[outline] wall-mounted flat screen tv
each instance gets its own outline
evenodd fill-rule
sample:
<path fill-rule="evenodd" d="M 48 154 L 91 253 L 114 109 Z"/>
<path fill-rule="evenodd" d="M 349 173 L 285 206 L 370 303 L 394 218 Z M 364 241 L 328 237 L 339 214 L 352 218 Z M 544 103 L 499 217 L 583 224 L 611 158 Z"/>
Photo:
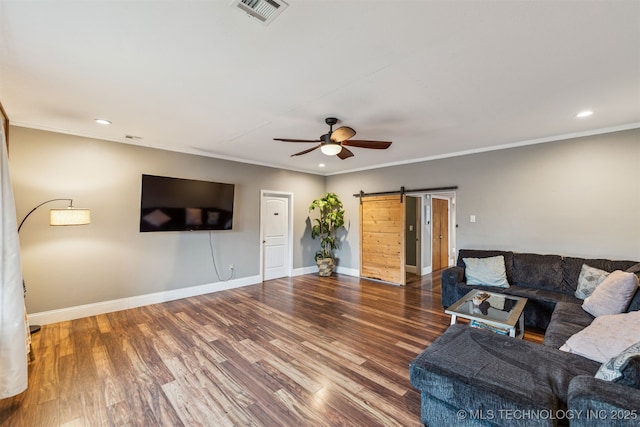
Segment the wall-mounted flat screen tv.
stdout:
<path fill-rule="evenodd" d="M 142 183 L 140 225 L 140 232 L 181 231 L 208 230 L 231 230 L 233 223 L 234 193 L 234 184 L 221 183 L 150 175 L 142 175 Z"/>

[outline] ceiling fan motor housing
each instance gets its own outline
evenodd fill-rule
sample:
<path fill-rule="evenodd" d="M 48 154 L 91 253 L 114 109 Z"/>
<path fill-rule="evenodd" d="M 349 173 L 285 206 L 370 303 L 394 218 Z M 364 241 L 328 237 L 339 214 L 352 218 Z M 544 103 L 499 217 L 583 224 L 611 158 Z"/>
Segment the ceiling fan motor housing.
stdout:
<path fill-rule="evenodd" d="M 325 123 L 330 126 L 337 124 L 338 120 L 337 118 L 329 117 L 325 119 Z"/>

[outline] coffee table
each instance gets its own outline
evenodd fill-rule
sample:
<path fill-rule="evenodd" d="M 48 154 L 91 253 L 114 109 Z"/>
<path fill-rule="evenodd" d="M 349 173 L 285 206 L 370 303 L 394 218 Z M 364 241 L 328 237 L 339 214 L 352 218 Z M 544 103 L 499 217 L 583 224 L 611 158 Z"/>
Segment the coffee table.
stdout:
<path fill-rule="evenodd" d="M 523 311 L 528 298 L 489 292 L 476 289 L 471 291 L 462 298 L 447 308 L 444 313 L 451 315 L 451 324 L 455 324 L 458 317 L 470 320 L 471 326 L 483 328 L 491 330 L 495 332 L 507 334 L 512 337 L 516 337 L 516 325 L 518 326 L 517 337 L 522 338 L 524 334 L 524 316 Z M 484 293 L 485 298 L 480 304 L 474 303 L 474 298 L 479 296 Z"/>

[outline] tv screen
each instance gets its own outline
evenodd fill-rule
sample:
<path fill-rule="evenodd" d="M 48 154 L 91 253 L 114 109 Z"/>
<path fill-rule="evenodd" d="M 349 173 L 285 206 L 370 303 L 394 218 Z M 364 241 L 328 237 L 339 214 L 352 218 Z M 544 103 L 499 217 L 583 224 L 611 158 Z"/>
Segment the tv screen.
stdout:
<path fill-rule="evenodd" d="M 140 232 L 173 231 L 213 230 L 228 230 L 232 229 L 233 220 L 234 184 L 212 182 L 150 175 L 142 175 L 142 183 L 140 225 Z"/>

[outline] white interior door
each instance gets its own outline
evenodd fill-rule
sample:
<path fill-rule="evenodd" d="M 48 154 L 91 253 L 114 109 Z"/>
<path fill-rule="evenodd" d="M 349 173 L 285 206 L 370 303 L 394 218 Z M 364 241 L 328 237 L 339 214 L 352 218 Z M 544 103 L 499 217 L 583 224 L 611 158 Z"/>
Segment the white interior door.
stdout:
<path fill-rule="evenodd" d="M 269 280 L 277 278 L 289 276 L 291 269 L 290 240 L 289 203 L 290 201 L 288 197 L 284 197 L 268 195 L 263 195 L 261 212 L 262 210 L 263 246 L 263 276 L 264 280 Z"/>

